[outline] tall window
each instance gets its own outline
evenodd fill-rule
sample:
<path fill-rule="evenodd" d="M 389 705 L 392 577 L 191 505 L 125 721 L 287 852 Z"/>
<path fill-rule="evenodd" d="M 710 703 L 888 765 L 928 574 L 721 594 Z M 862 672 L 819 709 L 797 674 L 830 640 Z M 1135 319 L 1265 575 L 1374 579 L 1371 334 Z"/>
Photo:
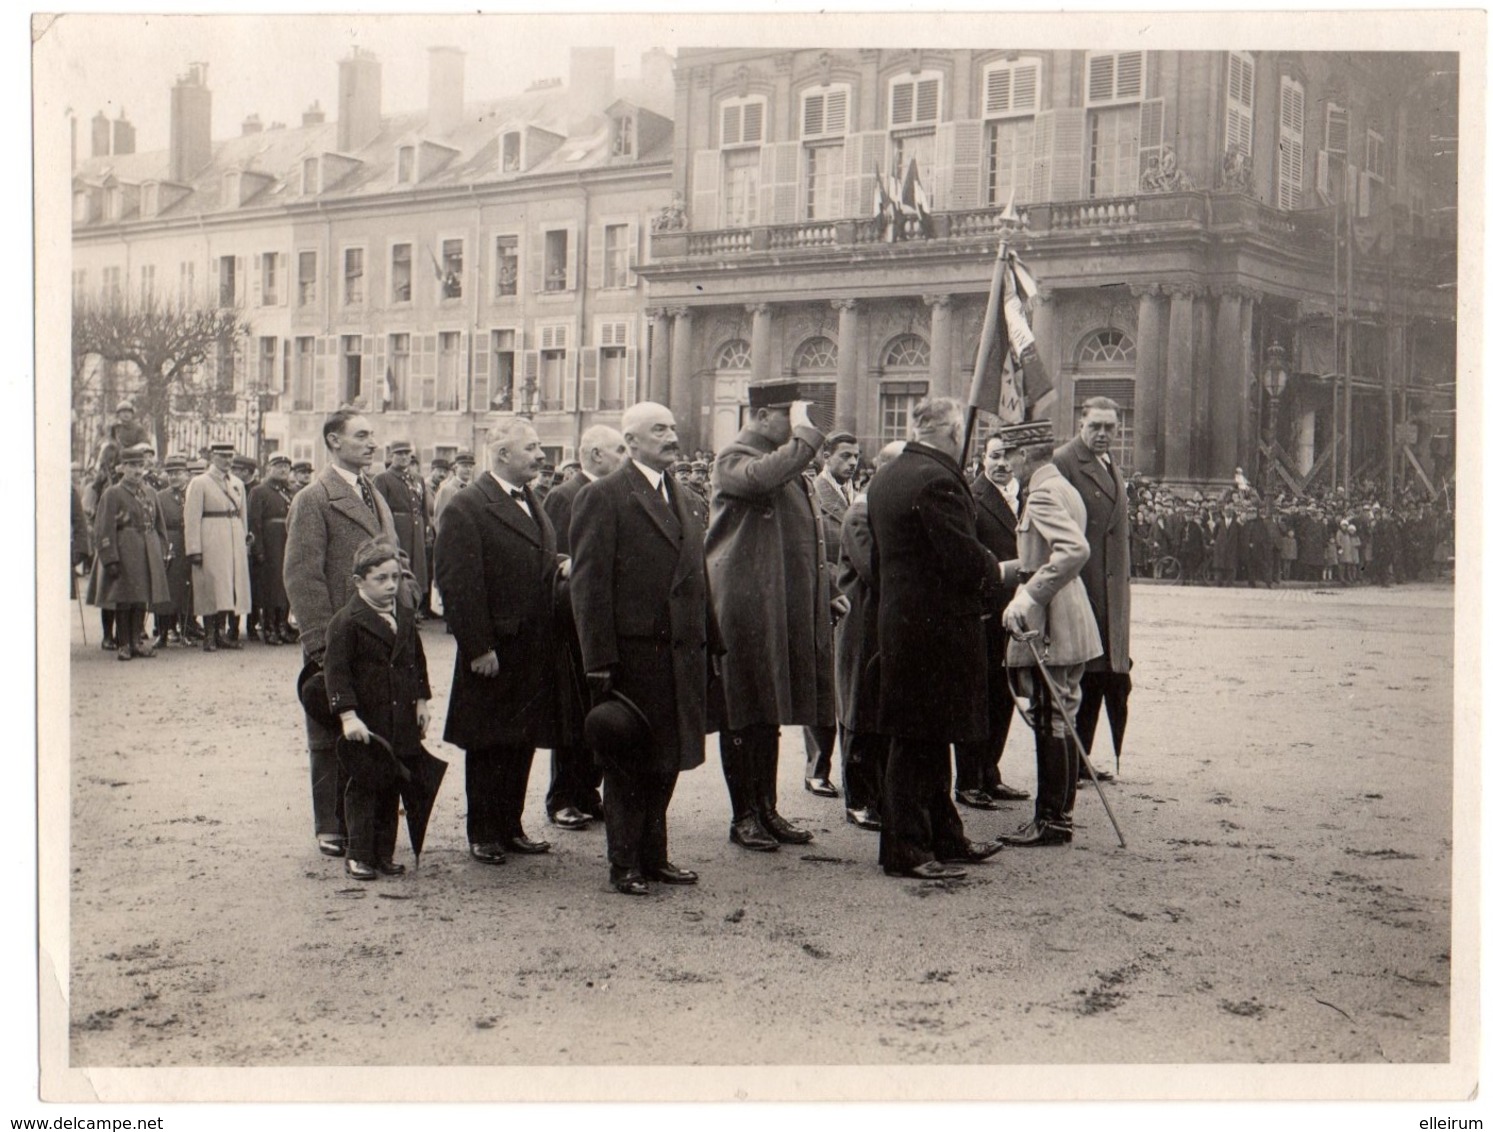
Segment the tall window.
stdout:
<path fill-rule="evenodd" d="M 756 148 L 728 150 L 723 157 L 724 168 L 722 210 L 724 227 L 749 227 L 757 224 L 759 201 L 760 169 L 760 150 Z"/>
<path fill-rule="evenodd" d="M 1137 190 L 1140 141 L 1140 109 L 1137 105 L 1089 111 L 1089 137 L 1088 194 L 1090 198 L 1102 199 L 1133 194 Z"/>
<path fill-rule="evenodd" d="M 415 150 L 413 146 L 403 146 L 398 148 L 396 168 L 396 182 L 400 184 L 409 184 L 414 182 L 415 158 Z"/>
<path fill-rule="evenodd" d="M 394 244 L 391 250 L 390 286 L 391 290 L 390 296 L 391 302 L 398 303 L 412 301 L 413 262 L 412 245 L 408 243 Z"/>
<path fill-rule="evenodd" d="M 386 377 L 386 408 L 402 411 L 409 408 L 411 343 L 409 333 L 390 334 L 388 344 L 388 371 Z"/>
<path fill-rule="evenodd" d="M 219 306 L 230 307 L 236 305 L 238 298 L 238 287 L 235 257 L 229 255 L 219 257 L 218 263 L 219 275 Z"/>
<path fill-rule="evenodd" d="M 362 349 L 362 338 L 358 335 L 345 335 L 341 339 L 343 358 L 343 401 L 366 406 L 364 384 Z"/>
<path fill-rule="evenodd" d="M 364 300 L 364 248 L 346 248 L 343 254 L 343 305 L 361 304 Z"/>
<path fill-rule="evenodd" d="M 1226 122 L 1225 146 L 1235 147 L 1236 152 L 1247 156 L 1252 154 L 1252 142 L 1255 84 L 1255 66 L 1253 56 L 1245 53 L 1230 52 L 1227 61 Z"/>
<path fill-rule="evenodd" d="M 459 396 L 461 365 L 460 348 L 461 332 L 440 332 L 438 339 L 436 406 L 437 411 L 456 411 L 459 407 Z"/>
<path fill-rule="evenodd" d="M 881 444 L 906 439 L 911 418 L 911 409 L 928 391 L 927 372 L 930 354 L 927 340 L 916 334 L 903 334 L 894 339 L 888 346 L 883 356 L 883 370 L 889 380 L 883 381 L 880 391 L 881 409 Z"/>
<path fill-rule="evenodd" d="M 309 157 L 303 160 L 301 168 L 302 174 L 302 195 L 308 195 L 316 194 L 320 189 L 320 163 L 318 157 Z"/>
<path fill-rule="evenodd" d="M 195 263 L 183 260 L 180 264 L 179 275 L 179 302 L 184 305 L 195 303 L 196 298 L 195 287 Z"/>
<path fill-rule="evenodd" d="M 1031 200 L 1035 113 L 1041 108 L 1042 60 L 1026 57 L 990 64 L 984 70 L 983 115 L 986 120 L 986 202 L 990 205 L 1003 205 L 1013 197 L 1018 204 Z"/>
<path fill-rule="evenodd" d="M 441 257 L 442 277 L 442 299 L 458 299 L 462 297 L 464 242 L 461 238 L 443 240 Z"/>
<path fill-rule="evenodd" d="M 623 409 L 627 348 L 623 346 L 604 346 L 600 348 L 599 369 L 599 408 L 604 411 Z"/>
<path fill-rule="evenodd" d="M 277 390 L 276 367 L 278 342 L 277 338 L 270 336 L 262 336 L 259 340 L 257 386 L 259 391 L 272 392 Z"/>
<path fill-rule="evenodd" d="M 613 117 L 612 156 L 617 157 L 636 157 L 635 140 L 635 124 L 632 115 L 620 114 Z"/>
<path fill-rule="evenodd" d="M 313 251 L 301 251 L 298 256 L 297 300 L 299 307 L 308 307 L 316 302 L 317 252 Z"/>
<path fill-rule="evenodd" d="M 566 351 L 562 349 L 548 349 L 540 351 L 540 402 L 537 407 L 541 410 L 555 410 L 561 408 L 563 403 L 566 363 Z"/>
<path fill-rule="evenodd" d="M 519 274 L 518 247 L 518 237 L 514 235 L 501 235 L 496 238 L 496 296 L 509 296 L 517 294 Z"/>
<path fill-rule="evenodd" d="M 106 304 L 110 306 L 118 306 L 122 304 L 124 296 L 123 292 L 122 269 L 116 265 L 103 269 L 103 296 Z"/>
<path fill-rule="evenodd" d="M 141 267 L 140 278 L 140 301 L 142 306 L 148 308 L 153 305 L 155 297 L 155 265 L 146 265 Z"/>
<path fill-rule="evenodd" d="M 544 274 L 544 291 L 563 291 L 569 289 L 570 283 L 568 276 L 568 231 L 562 229 L 545 231 L 544 242 L 545 251 Z"/>
<path fill-rule="evenodd" d="M 844 169 L 844 144 L 816 144 L 805 148 L 806 195 L 806 219 L 813 220 L 839 219 L 844 215 L 843 192 L 845 180 Z"/>
<path fill-rule="evenodd" d="M 261 283 L 262 303 L 267 306 L 278 305 L 280 281 L 280 256 L 274 252 L 266 252 L 261 256 Z"/>
<path fill-rule="evenodd" d="M 1126 333 L 1116 328 L 1105 328 L 1092 333 L 1081 341 L 1075 358 L 1076 366 L 1074 385 L 1074 429 L 1076 433 L 1082 402 L 1091 396 L 1107 396 L 1118 405 L 1119 426 L 1111 448 L 1113 457 L 1122 468 L 1134 466 L 1134 390 L 1135 344 Z"/>
<path fill-rule="evenodd" d="M 603 239 L 603 249 L 604 261 L 602 286 L 606 288 L 621 288 L 629 285 L 630 250 L 629 239 L 630 226 L 626 224 L 605 225 Z"/>
<path fill-rule="evenodd" d="M 296 411 L 309 411 L 313 409 L 314 383 L 315 339 L 309 336 L 296 338 L 293 378 L 293 399 L 292 408 Z"/>
<path fill-rule="evenodd" d="M 1304 170 L 1304 128 L 1305 98 L 1302 84 L 1283 76 L 1280 85 L 1280 97 L 1278 179 L 1278 207 L 1287 210 L 1301 208 Z"/>
<path fill-rule="evenodd" d="M 511 328 L 491 331 L 491 362 L 492 366 L 490 408 L 496 411 L 513 411 L 516 362 L 516 331 Z"/>
<path fill-rule="evenodd" d="M 832 428 L 837 412 L 836 386 L 834 378 L 838 363 L 838 350 L 836 344 L 825 336 L 815 336 L 804 341 L 795 352 L 793 358 L 793 373 L 800 378 L 801 398 L 812 403 L 811 416 L 817 426 L 823 429 Z M 821 380 L 813 380 L 817 375 Z"/>
<path fill-rule="evenodd" d="M 503 134 L 501 142 L 501 154 L 500 158 L 501 170 L 506 173 L 515 173 L 521 171 L 521 148 L 522 134 L 516 130 Z"/>

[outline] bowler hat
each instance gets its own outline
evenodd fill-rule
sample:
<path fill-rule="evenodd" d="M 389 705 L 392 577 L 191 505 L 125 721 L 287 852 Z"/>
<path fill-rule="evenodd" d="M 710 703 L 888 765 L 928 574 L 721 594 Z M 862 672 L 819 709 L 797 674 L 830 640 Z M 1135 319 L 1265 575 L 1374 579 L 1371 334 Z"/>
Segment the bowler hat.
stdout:
<path fill-rule="evenodd" d="M 766 382 L 749 386 L 748 391 L 749 409 L 754 410 L 764 408 L 787 407 L 800 400 L 800 384 L 794 380 Z"/>
<path fill-rule="evenodd" d="M 340 726 L 340 719 L 332 712 L 326 689 L 324 673 L 320 665 L 313 661 L 306 663 L 297 678 L 297 694 L 308 717 L 326 727 L 333 728 Z"/>
<path fill-rule="evenodd" d="M 591 709 L 584 720 L 583 731 L 586 743 L 603 762 L 613 762 L 634 752 L 648 741 L 650 730 L 649 722 L 639 707 L 627 697 L 613 688 L 608 699 L 604 700 Z"/>

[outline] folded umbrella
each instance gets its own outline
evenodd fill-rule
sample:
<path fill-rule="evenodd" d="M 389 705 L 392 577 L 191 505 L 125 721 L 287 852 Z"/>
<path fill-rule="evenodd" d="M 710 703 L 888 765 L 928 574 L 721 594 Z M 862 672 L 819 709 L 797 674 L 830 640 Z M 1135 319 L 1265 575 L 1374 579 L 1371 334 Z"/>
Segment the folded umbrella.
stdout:
<path fill-rule="evenodd" d="M 396 765 L 399 779 L 399 793 L 405 814 L 407 830 L 417 869 L 434 803 L 448 766 L 447 762 L 438 758 L 421 745 L 418 755 L 408 762 L 401 760 L 394 754 L 391 744 L 381 736 L 370 732 L 370 737 L 385 750 Z"/>

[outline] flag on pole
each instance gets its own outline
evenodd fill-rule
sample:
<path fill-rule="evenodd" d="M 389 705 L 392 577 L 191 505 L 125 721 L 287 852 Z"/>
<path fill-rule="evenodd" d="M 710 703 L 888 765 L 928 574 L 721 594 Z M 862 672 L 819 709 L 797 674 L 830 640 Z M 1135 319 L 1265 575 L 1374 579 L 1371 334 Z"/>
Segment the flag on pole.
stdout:
<path fill-rule="evenodd" d="M 893 242 L 897 239 L 900 214 L 897 203 L 887 189 L 878 161 L 875 165 L 875 208 L 880 236 L 886 242 Z"/>
<path fill-rule="evenodd" d="M 916 158 L 912 157 L 909 162 L 901 187 L 900 205 L 905 212 L 916 215 L 919 225 L 925 236 L 932 236 L 932 219 L 929 207 L 929 198 L 920 181 Z"/>
<path fill-rule="evenodd" d="M 1036 281 L 1014 253 L 1008 253 L 1004 269 L 999 276 L 995 340 L 988 367 L 978 385 L 971 390 L 970 405 L 994 414 L 1007 423 L 1020 423 L 1028 419 L 1038 403 L 1053 390 L 1052 381 L 1039 354 L 1026 307 L 1036 290 Z"/>

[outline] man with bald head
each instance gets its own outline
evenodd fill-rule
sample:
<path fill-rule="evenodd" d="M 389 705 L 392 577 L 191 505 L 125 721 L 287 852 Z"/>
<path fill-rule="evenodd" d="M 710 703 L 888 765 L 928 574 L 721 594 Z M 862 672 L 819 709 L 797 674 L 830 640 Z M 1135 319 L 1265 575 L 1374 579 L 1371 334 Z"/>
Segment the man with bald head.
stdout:
<path fill-rule="evenodd" d="M 559 688 L 560 714 L 560 740 L 552 752 L 550 788 L 546 796 L 546 809 L 551 823 L 562 829 L 581 830 L 602 815 L 600 768 L 582 740 L 581 729 L 590 702 L 585 693 L 585 670 L 581 663 L 580 647 L 568 605 L 563 602 L 559 609 L 569 675 Z M 557 549 L 562 554 L 570 554 L 572 509 L 577 495 L 584 487 L 615 472 L 629 458 L 622 434 L 610 426 L 598 424 L 587 429 L 580 438 L 580 471 L 554 488 L 541 504 L 554 526 Z"/>
<path fill-rule="evenodd" d="M 489 434 L 488 469 L 451 498 L 441 518 L 436 543 L 436 575 L 448 626 L 458 644 L 444 739 L 466 751 L 467 833 L 472 858 L 484 864 L 504 864 L 507 852 L 534 854 L 548 852 L 549 843 L 526 836 L 521 817 L 535 747 L 553 748 L 556 738 L 554 586 L 568 571 L 569 561 L 557 552 L 555 529 L 530 488 L 545 458 L 536 433 L 530 422 L 518 417 Z"/>
<path fill-rule="evenodd" d="M 706 728 L 705 703 L 711 663 L 722 652 L 707 587 L 704 547 L 707 518 L 705 504 L 670 473 L 680 453 L 674 416 L 664 405 L 644 401 L 625 411 L 621 423 L 629 458 L 616 472 L 582 488 L 576 497 L 571 532 L 574 560 L 570 591 L 588 684 L 595 701 L 625 697 L 648 721 L 643 742 L 602 751 L 610 883 L 625 895 L 647 896 L 650 882 L 672 885 L 695 884 L 698 875 L 669 861 L 666 814 L 679 772 L 703 764 Z"/>

